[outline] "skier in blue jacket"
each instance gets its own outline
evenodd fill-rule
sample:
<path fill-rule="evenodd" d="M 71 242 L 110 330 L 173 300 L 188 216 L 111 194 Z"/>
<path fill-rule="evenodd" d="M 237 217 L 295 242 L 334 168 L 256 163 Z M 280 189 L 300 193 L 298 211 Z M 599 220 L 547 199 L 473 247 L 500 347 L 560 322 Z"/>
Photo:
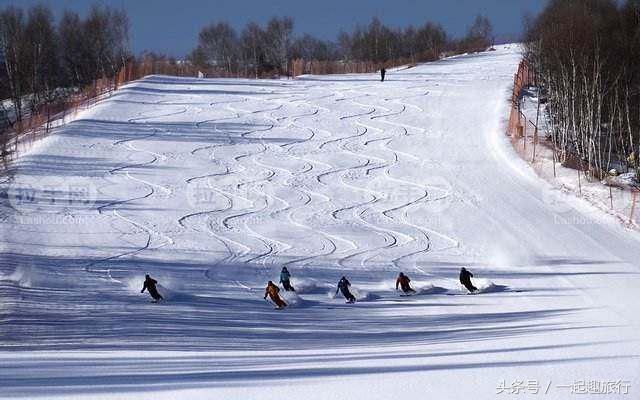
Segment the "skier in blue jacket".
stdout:
<path fill-rule="evenodd" d="M 294 287 L 291 285 L 290 280 L 291 276 L 287 268 L 283 267 L 281 272 L 280 275 L 280 284 L 281 282 L 285 291 L 295 291 Z"/>

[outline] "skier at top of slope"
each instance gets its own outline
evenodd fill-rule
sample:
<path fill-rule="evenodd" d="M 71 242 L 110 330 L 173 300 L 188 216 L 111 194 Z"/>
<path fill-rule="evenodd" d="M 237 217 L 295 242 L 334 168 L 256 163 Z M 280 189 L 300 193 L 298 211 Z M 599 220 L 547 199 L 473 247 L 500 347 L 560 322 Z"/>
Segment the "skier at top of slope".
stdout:
<path fill-rule="evenodd" d="M 410 287 L 410 278 L 403 273 L 404 272 L 400 272 L 398 277 L 396 281 L 396 290 L 398 290 L 398 286 L 400 286 L 402 290 L 405 294 L 414 293 L 415 293 L 415 290 Z"/>
<path fill-rule="evenodd" d="M 466 268 L 462 267 L 460 271 L 459 279 L 461 284 L 465 286 L 470 293 L 472 293 L 478 290 L 472 283 L 470 278 L 474 276 L 473 275 L 470 271 L 466 270 Z"/>
<path fill-rule="evenodd" d="M 338 283 L 337 287 L 336 294 L 340 291 L 347 301 L 348 303 L 352 303 L 356 301 L 356 299 L 354 295 L 350 292 L 349 288 L 351 285 L 350 283 L 345 276 L 343 276 Z"/>
<path fill-rule="evenodd" d="M 282 283 L 283 287 L 286 291 L 295 291 L 295 290 L 291 284 L 290 281 L 291 276 L 287 268 L 283 267 L 281 272 L 280 275 L 280 283 Z"/>
<path fill-rule="evenodd" d="M 265 292 L 264 299 L 266 299 L 268 295 L 270 298 L 275 304 L 278 308 L 283 308 L 287 306 L 286 302 L 280 298 L 279 293 L 280 289 L 271 281 L 269 281 L 266 288 L 265 287 Z"/>
<path fill-rule="evenodd" d="M 150 275 L 146 274 L 145 276 L 145 280 L 141 292 L 142 294 L 145 290 L 149 290 L 148 291 L 151 296 L 156 302 L 163 299 L 163 298 L 159 293 L 157 290 L 156 285 L 157 285 L 157 281 L 151 278 Z"/>

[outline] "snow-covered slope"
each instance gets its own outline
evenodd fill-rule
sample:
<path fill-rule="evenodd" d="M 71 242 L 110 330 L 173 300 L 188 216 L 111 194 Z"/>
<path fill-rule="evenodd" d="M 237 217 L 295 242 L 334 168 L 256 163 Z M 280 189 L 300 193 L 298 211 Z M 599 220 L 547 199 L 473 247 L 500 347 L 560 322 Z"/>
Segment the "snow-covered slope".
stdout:
<path fill-rule="evenodd" d="M 584 204 L 563 196 L 541 181 L 514 154 L 503 134 L 510 88 L 519 57 L 516 46 L 502 46 L 495 52 L 458 57 L 391 73 L 383 84 L 376 75 L 308 76 L 295 81 L 203 80 L 155 76 L 130 84 L 48 138 L 16 162 L 11 178 L 4 178 L 0 271 L 0 397 L 205 399 L 460 398 L 489 399 L 511 396 L 504 389 L 566 399 L 576 381 L 612 381 L 638 396 L 639 361 L 637 297 L 639 243 L 636 236 Z M 267 280 L 277 281 L 281 266 L 288 266 L 299 293 L 286 297 L 291 307 L 276 311 L 262 298 Z M 349 277 L 360 301 L 350 306 L 332 294 L 341 275 Z M 145 272 L 157 279 L 166 302 L 154 305 L 140 291 Z M 456 279 L 461 265 L 469 267 L 483 293 L 467 297 Z M 407 273 L 420 294 L 402 298 L 392 289 L 399 271 Z"/>

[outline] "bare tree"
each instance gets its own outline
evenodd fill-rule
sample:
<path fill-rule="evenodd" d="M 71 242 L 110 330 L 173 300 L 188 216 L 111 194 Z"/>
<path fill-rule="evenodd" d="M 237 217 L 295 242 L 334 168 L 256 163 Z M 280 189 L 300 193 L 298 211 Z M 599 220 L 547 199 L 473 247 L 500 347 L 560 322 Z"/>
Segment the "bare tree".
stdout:
<path fill-rule="evenodd" d="M 85 84 L 89 82 L 94 78 L 91 73 L 87 65 L 91 59 L 89 55 L 85 40 L 83 23 L 78 14 L 74 12 L 66 11 L 61 18 L 58 28 L 59 44 L 61 68 L 63 70 L 67 85 L 76 86 Z"/>
<path fill-rule="evenodd" d="M 24 38 L 25 36 L 25 23 L 22 10 L 14 7 L 9 7 L 0 13 L 0 47 L 2 47 L 4 56 L 4 65 L 11 99 L 13 105 L 15 121 L 22 121 L 22 103 L 23 97 L 26 93 L 26 77 L 25 73 L 27 63 Z"/>
<path fill-rule="evenodd" d="M 468 28 L 466 36 L 461 40 L 458 46 L 460 52 L 474 52 L 483 51 L 493 44 L 493 33 L 492 24 L 486 16 L 481 15 L 477 15 L 474 20 L 473 24 Z"/>
<path fill-rule="evenodd" d="M 443 28 L 439 25 L 427 22 L 416 32 L 416 48 L 420 61 L 430 61 L 439 59 L 441 54 L 445 48 L 447 43 L 447 35 Z"/>
<path fill-rule="evenodd" d="M 219 68 L 223 68 L 230 73 L 236 70 L 240 49 L 239 40 L 235 31 L 229 24 L 222 22 L 209 25 L 202 29 L 199 34 L 198 45 L 192 54 L 191 58 L 199 65 L 209 67 L 214 66 Z"/>
<path fill-rule="evenodd" d="M 241 37 L 242 56 L 244 61 L 245 68 L 252 68 L 255 77 L 258 78 L 262 68 L 265 58 L 265 52 L 264 48 L 265 40 L 265 33 L 259 25 L 253 22 L 249 22 L 242 32 Z M 246 75 L 248 71 L 245 70 Z"/>
<path fill-rule="evenodd" d="M 92 73 L 93 77 L 102 76 L 112 77 L 125 63 L 129 55 L 129 25 L 128 18 L 125 12 L 95 5 L 91 9 L 87 18 L 84 24 L 84 32 L 85 42 L 88 49 L 88 61 L 92 66 Z"/>
<path fill-rule="evenodd" d="M 535 69 L 538 81 L 549 103 L 548 108 L 554 142 L 559 146 L 561 162 L 576 162 L 578 166 L 587 168 L 591 174 L 599 177 L 610 168 L 637 167 L 640 126 L 640 69 L 638 54 L 640 47 L 640 1 L 631 0 L 621 5 L 614 0 L 552 0 L 543 11 L 530 25 L 527 31 L 527 59 Z"/>
<path fill-rule="evenodd" d="M 288 64 L 293 28 L 293 19 L 289 17 L 284 17 L 280 18 L 274 17 L 269 21 L 265 30 L 265 36 L 266 42 L 265 44 L 266 62 L 271 66 L 278 69 L 282 73 L 288 73 Z"/>
<path fill-rule="evenodd" d="M 365 27 L 357 25 L 351 34 L 342 32 L 339 37 L 339 47 L 343 56 L 347 59 L 361 61 L 372 61 L 378 63 L 401 58 L 408 58 L 413 62 L 434 60 L 439 58 L 446 45 L 446 34 L 440 26 L 428 22 L 418 29 L 410 25 L 403 30 L 392 29 L 386 26 L 376 17 Z"/>
<path fill-rule="evenodd" d="M 53 17 L 50 9 L 41 5 L 30 8 L 24 34 L 24 43 L 29 77 L 28 81 L 28 91 L 31 95 L 30 100 L 30 107 L 34 113 L 41 105 L 53 103 L 56 89 L 61 82 L 59 72 L 57 41 L 57 34 L 53 24 Z"/>
<path fill-rule="evenodd" d="M 306 34 L 301 37 L 294 40 L 291 46 L 291 58 L 296 59 L 300 58 L 308 60 L 334 60 L 339 58 L 340 51 L 336 44 L 331 42 L 318 39 L 308 34 Z"/>

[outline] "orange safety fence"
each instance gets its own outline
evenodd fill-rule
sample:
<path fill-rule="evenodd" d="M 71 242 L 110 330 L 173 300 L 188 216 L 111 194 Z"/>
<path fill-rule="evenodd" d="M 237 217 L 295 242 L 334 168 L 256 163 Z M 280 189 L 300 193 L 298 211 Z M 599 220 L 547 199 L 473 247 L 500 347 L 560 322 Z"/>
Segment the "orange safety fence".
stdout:
<path fill-rule="evenodd" d="M 2 133 L 2 143 L 0 151 L 0 158 L 2 162 L 0 169 L 17 156 L 21 151 L 30 147 L 33 142 L 47 135 L 53 127 L 63 122 L 71 115 L 75 114 L 80 110 L 95 104 L 98 100 L 114 91 L 116 87 L 116 79 L 101 78 L 96 80 L 91 84 L 58 101 L 46 104 L 29 113 L 19 121 L 15 122 L 9 129 Z"/>
<path fill-rule="evenodd" d="M 129 61 L 111 78 L 100 78 L 81 89 L 77 89 L 70 95 L 57 101 L 43 105 L 30 113 L 26 112 L 23 118 L 1 132 L 0 153 L 0 171 L 21 152 L 30 147 L 33 142 L 49 134 L 52 128 L 66 122 L 69 116 L 75 115 L 79 110 L 88 108 L 126 83 L 136 80 L 148 75 L 157 74 L 192 77 L 201 75 L 209 77 L 256 77 L 256 72 L 247 70 L 242 72 L 231 73 L 219 68 L 201 70 L 192 65 L 184 63 L 172 63 L 163 61 L 144 60 L 140 61 Z M 258 77 L 262 78 L 276 75 L 276 71 L 260 71 Z"/>
<path fill-rule="evenodd" d="M 511 107 L 508 126 L 508 132 L 512 138 L 516 138 L 523 137 L 524 130 L 526 127 L 527 119 L 521 111 L 520 108 L 520 96 L 524 88 L 531 86 L 535 86 L 535 75 L 531 72 L 527 62 L 522 60 L 518 66 L 518 70 L 514 77 L 514 84 L 511 99 Z M 533 122 L 529 121 L 535 126 Z"/>
<path fill-rule="evenodd" d="M 539 140 L 538 129 L 537 124 L 528 119 L 523 113 L 520 107 L 520 96 L 525 88 L 531 86 L 536 86 L 535 75 L 525 60 L 522 60 L 514 77 L 514 84 L 511 99 L 511 104 L 507 132 L 515 143 L 521 140 L 523 145 L 516 145 L 516 150 L 526 159 L 531 158 L 531 162 L 535 162 L 535 150 Z M 528 143 L 530 147 L 529 152 L 532 154 L 528 154 L 527 149 Z"/>

